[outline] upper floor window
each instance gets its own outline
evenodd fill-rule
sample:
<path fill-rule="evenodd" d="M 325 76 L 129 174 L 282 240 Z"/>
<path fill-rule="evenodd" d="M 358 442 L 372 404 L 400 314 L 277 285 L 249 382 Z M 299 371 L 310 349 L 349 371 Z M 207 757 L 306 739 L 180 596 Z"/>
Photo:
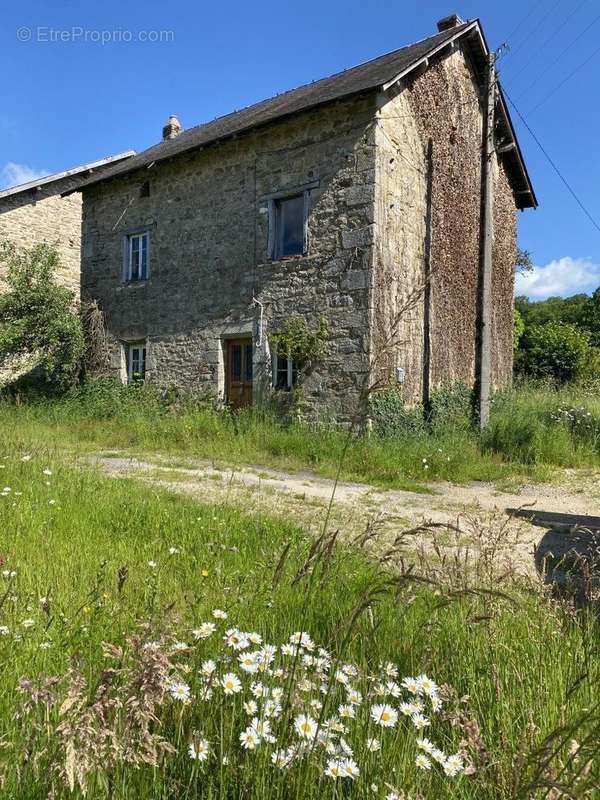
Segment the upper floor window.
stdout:
<path fill-rule="evenodd" d="M 127 377 L 127 382 L 131 383 L 144 380 L 146 372 L 146 359 L 147 347 L 145 342 L 129 343 L 126 347 Z"/>
<path fill-rule="evenodd" d="M 276 198 L 271 201 L 270 226 L 270 257 L 276 259 L 297 255 L 304 255 L 307 251 L 307 225 L 308 191 L 285 197 Z"/>
<path fill-rule="evenodd" d="M 126 241 L 125 280 L 131 282 L 148 280 L 149 271 L 149 232 L 142 232 L 128 235 Z"/>

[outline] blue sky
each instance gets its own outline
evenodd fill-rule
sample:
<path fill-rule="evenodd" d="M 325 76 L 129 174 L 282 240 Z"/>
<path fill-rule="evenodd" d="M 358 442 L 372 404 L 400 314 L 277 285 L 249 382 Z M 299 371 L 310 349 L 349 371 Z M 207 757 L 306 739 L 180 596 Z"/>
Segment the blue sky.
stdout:
<path fill-rule="evenodd" d="M 232 0 L 228 3 L 103 0 L 95 4 L 78 0 L 5 3 L 0 41 L 0 68 L 4 79 L 0 114 L 0 187 L 131 148 L 141 150 L 157 141 L 168 114 L 176 113 L 186 128 L 303 83 L 337 71 L 432 34 L 438 18 L 455 11 L 467 20 L 480 16 L 490 45 L 512 44 L 499 63 L 504 86 L 580 198 L 600 225 L 600 159 L 596 153 L 600 116 L 600 7 L 597 0 L 511 0 L 500 3 L 446 0 L 442 2 L 338 0 L 308 0 L 294 4 L 263 0 L 259 4 Z M 533 298 L 593 290 L 600 284 L 600 234 L 575 203 L 517 117 L 515 122 L 541 208 L 519 214 L 520 245 L 532 251 L 537 268 L 533 275 L 519 281 L 518 288 Z M 113 41 L 101 44 L 102 31 L 114 32 Z M 589 58 L 563 86 L 555 88 Z M 160 41 L 139 41 L 146 33 Z"/>

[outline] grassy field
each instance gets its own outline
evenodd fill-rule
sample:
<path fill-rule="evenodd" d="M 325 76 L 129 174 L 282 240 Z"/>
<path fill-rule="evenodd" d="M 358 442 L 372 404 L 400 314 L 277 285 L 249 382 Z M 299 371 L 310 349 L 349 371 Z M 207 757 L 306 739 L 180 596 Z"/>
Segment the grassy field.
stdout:
<path fill-rule="evenodd" d="M 197 503 L 129 481 L 105 478 L 90 469 L 76 469 L 49 451 L 69 430 L 66 411 L 45 424 L 38 409 L 4 409 L 0 438 L 0 670 L 0 797 L 29 799 L 72 797 L 129 799 L 182 798 L 447 798 L 471 800 L 597 795 L 600 766 L 595 758 L 599 733 L 600 669 L 598 632 L 589 614 L 574 614 L 535 589 L 511 581 L 474 583 L 472 576 L 448 575 L 389 573 L 358 548 L 340 548 L 327 536 L 317 545 L 287 521 Z M 140 446 L 140 418 L 133 417 L 121 445 Z M 81 442 L 84 419 L 73 419 L 71 443 Z M 108 419 L 105 446 L 115 445 L 118 426 Z M 171 417 L 165 413 L 157 440 L 165 443 Z M 440 689 L 421 679 L 415 687 L 402 679 L 427 674 Z M 98 424 L 90 425 L 90 443 L 99 444 Z M 172 427 L 187 442 L 184 423 L 179 419 Z"/>
<path fill-rule="evenodd" d="M 265 412 L 253 411 L 234 415 L 217 411 L 210 406 L 183 399 L 160 399 L 151 388 L 118 386 L 107 382 L 95 382 L 59 400 L 40 400 L 19 406 L 10 401 L 0 402 L 0 426 L 20 438 L 22 447 L 39 446 L 80 451 L 99 449 L 164 452 L 178 456 L 194 456 L 233 464 L 248 463 L 291 469 L 310 469 L 328 477 L 334 476 L 342 459 L 342 478 L 401 488 L 417 488 L 427 481 L 441 479 L 462 482 L 470 480 L 548 480 L 556 467 L 598 466 L 600 462 L 600 401 L 596 393 L 586 395 L 575 389 L 552 390 L 539 384 L 524 384 L 495 398 L 490 426 L 483 437 L 473 430 L 463 412 L 451 408 L 438 413 L 429 427 L 423 424 L 417 412 L 410 413 L 387 435 L 356 436 L 347 450 L 347 434 L 332 425 L 285 424 Z"/>

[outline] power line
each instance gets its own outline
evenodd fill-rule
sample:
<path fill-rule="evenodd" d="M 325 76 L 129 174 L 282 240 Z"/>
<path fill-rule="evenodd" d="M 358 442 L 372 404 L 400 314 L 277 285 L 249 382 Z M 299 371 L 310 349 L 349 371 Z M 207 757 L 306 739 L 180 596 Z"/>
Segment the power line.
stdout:
<path fill-rule="evenodd" d="M 520 50 L 525 43 L 540 29 L 545 21 L 554 11 L 558 7 L 562 0 L 556 0 L 556 2 L 543 14 L 538 23 L 520 43 L 516 46 L 514 50 L 510 49 L 513 55 Z"/>
<path fill-rule="evenodd" d="M 506 90 L 502 87 L 503 93 L 534 140 L 551 166 L 579 206 L 597 230 L 600 232 L 600 226 L 578 196 L 540 141 Z"/>
<path fill-rule="evenodd" d="M 510 41 L 516 33 L 522 26 L 531 16 L 534 12 L 541 4 L 543 0 L 539 0 L 521 20 L 517 25 L 506 38 L 507 41 Z"/>
<path fill-rule="evenodd" d="M 600 47 L 597 47 L 586 60 L 581 63 L 557 85 L 535 106 L 531 109 L 529 113 L 533 113 L 549 99 L 581 69 L 589 63 L 600 51 Z"/>
<path fill-rule="evenodd" d="M 581 9 L 589 0 L 581 0 L 581 2 L 571 11 L 560 25 L 536 48 L 541 51 L 544 48 L 549 44 L 568 23 Z M 535 52 L 522 66 L 514 75 L 511 75 L 511 82 L 517 79 L 532 62 L 535 58 Z"/>
<path fill-rule="evenodd" d="M 600 19 L 600 15 L 597 15 L 584 29 L 577 37 L 568 44 L 550 64 L 550 65 L 543 70 L 526 88 L 519 93 L 518 98 L 522 97 L 530 91 L 565 54 L 597 23 Z"/>

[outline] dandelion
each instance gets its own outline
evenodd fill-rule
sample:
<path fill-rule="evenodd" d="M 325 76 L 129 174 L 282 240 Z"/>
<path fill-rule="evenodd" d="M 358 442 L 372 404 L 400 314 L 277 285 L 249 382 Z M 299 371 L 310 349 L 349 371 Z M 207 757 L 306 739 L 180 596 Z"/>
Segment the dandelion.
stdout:
<path fill-rule="evenodd" d="M 209 742 L 205 739 L 200 739 L 190 743 L 188 749 L 189 757 L 193 760 L 203 762 L 207 760 L 210 751 Z"/>
<path fill-rule="evenodd" d="M 299 737 L 306 739 L 314 739 L 317 731 L 317 722 L 311 717 L 300 713 L 295 719 L 294 726 Z"/>
<path fill-rule="evenodd" d="M 235 673 L 230 672 L 225 674 L 221 680 L 221 684 L 226 695 L 230 695 L 235 694 L 240 692 L 242 688 L 241 683 L 238 677 Z"/>
<path fill-rule="evenodd" d="M 189 702 L 190 698 L 190 687 L 186 683 L 180 682 L 174 682 L 169 685 L 169 691 L 173 699 L 183 702 Z"/>
<path fill-rule="evenodd" d="M 214 609 L 212 612 L 212 616 L 216 619 L 226 620 L 228 617 L 227 613 L 223 610 L 219 609 Z"/>
<path fill-rule="evenodd" d="M 257 733 L 252 727 L 249 727 L 240 733 L 239 738 L 241 744 L 244 749 L 250 750 L 254 750 L 259 746 L 260 742 L 260 738 Z"/>
<path fill-rule="evenodd" d="M 370 711 L 373 721 L 382 727 L 394 727 L 398 719 L 398 713 L 394 708 L 386 704 L 378 704 L 373 706 Z"/>
<path fill-rule="evenodd" d="M 431 769 L 432 764 L 430 760 L 425 754 L 419 753 L 415 759 L 415 765 L 420 769 L 427 770 Z"/>
<path fill-rule="evenodd" d="M 216 625 L 210 622 L 206 622 L 201 624 L 198 628 L 192 630 L 192 634 L 197 641 L 203 639 L 210 637 L 216 630 Z"/>

